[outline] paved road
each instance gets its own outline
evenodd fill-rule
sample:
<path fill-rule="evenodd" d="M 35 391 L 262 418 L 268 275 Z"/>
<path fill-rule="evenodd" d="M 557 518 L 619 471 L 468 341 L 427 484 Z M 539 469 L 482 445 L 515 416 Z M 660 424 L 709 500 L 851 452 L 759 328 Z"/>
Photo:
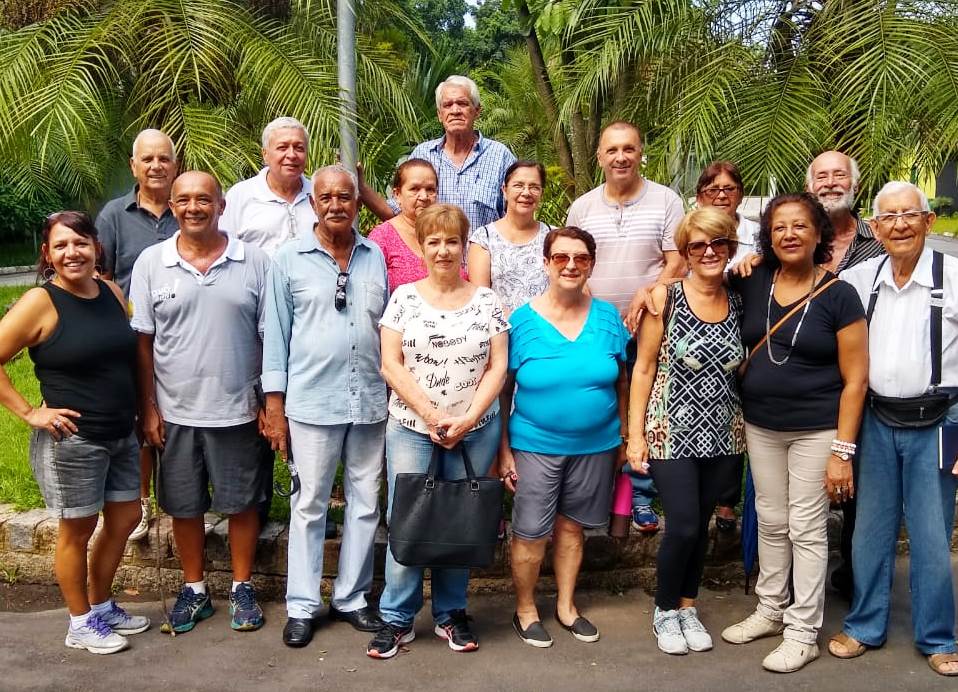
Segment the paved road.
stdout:
<path fill-rule="evenodd" d="M 602 639 L 596 644 L 579 644 L 547 618 L 545 624 L 557 641 L 552 649 L 540 650 L 521 644 L 510 628 L 513 603 L 507 595 L 475 596 L 469 603 L 482 648 L 474 654 L 455 654 L 432 635 L 428 615 L 417 620 L 417 639 L 392 661 L 373 661 L 363 654 L 369 637 L 342 624 L 323 625 L 310 647 L 293 651 L 279 641 L 285 617 L 281 603 L 267 604 L 267 625 L 257 633 L 234 633 L 228 627 L 228 605 L 218 600 L 216 614 L 192 632 L 172 639 L 154 629 L 133 638 L 130 650 L 110 656 L 99 656 L 63 647 L 67 616 L 63 610 L 20 614 L 0 613 L 0 687 L 5 690 L 88 690 L 101 689 L 243 691 L 327 689 L 372 690 L 545 690 L 549 692 L 610 690 L 742 692 L 780 690 L 842 691 L 955 690 L 955 682 L 935 675 L 912 646 L 907 591 L 907 561 L 899 559 L 889 644 L 854 661 L 838 661 L 822 650 L 822 658 L 796 674 L 778 675 L 761 670 L 761 659 L 778 644 L 772 638 L 739 647 L 726 644 L 717 637 L 722 628 L 752 612 L 756 600 L 736 589 L 732 592 L 703 591 L 699 604 L 703 620 L 717 641 L 714 651 L 673 658 L 657 651 L 650 630 L 652 599 L 641 590 L 617 594 L 591 591 L 580 596 L 579 605 L 601 629 Z M 822 639 L 839 628 L 845 607 L 829 590 Z M 132 612 L 156 616 L 156 605 L 140 603 L 128 606 Z M 554 606 L 551 594 L 539 598 L 543 616 Z"/>

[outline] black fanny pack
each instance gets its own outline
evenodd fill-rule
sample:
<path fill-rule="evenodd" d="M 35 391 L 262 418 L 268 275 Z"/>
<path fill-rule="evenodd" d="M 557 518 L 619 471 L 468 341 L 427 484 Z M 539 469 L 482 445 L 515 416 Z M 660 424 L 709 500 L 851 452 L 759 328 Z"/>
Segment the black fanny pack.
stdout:
<path fill-rule="evenodd" d="M 901 398 L 881 396 L 869 391 L 867 398 L 868 405 L 876 417 L 882 422 L 890 427 L 903 428 L 921 428 L 939 425 L 945 418 L 950 407 L 956 400 L 954 395 L 943 393 L 926 394 L 915 397 Z"/>

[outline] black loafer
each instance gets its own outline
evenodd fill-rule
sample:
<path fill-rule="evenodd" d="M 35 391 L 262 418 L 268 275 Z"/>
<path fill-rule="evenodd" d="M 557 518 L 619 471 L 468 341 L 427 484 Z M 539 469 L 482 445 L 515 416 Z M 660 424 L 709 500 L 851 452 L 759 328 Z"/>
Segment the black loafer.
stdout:
<path fill-rule="evenodd" d="M 297 618 L 289 617 L 283 631 L 283 642 L 286 646 L 297 648 L 304 647 L 309 644 L 313 636 L 314 622 L 313 618 Z"/>
<path fill-rule="evenodd" d="M 717 515 L 715 517 L 715 521 L 717 529 L 722 532 L 731 532 L 735 530 L 737 526 L 737 520 L 733 518 L 728 518 Z"/>
<path fill-rule="evenodd" d="M 590 643 L 598 641 L 600 637 L 598 630 L 592 623 L 585 618 L 580 616 L 576 618 L 572 625 L 567 625 L 561 620 L 557 611 L 555 613 L 555 619 L 561 627 L 569 632 L 579 641 Z"/>
<path fill-rule="evenodd" d="M 527 628 L 523 629 L 517 613 L 514 613 L 513 622 L 513 626 L 516 633 L 523 642 L 537 648 L 547 648 L 553 646 L 553 640 L 544 627 L 541 621 L 536 621 L 530 624 Z"/>
<path fill-rule="evenodd" d="M 329 619 L 333 621 L 340 621 L 349 623 L 355 630 L 363 632 L 377 632 L 383 627 L 384 623 L 379 614 L 378 610 L 369 605 L 353 611 L 346 612 L 340 611 L 332 606 L 329 609 Z"/>

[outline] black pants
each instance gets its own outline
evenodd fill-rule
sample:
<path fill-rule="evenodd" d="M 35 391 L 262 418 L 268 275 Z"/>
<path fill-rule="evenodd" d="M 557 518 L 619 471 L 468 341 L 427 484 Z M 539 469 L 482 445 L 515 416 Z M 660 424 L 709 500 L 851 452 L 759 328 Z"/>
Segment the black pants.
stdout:
<path fill-rule="evenodd" d="M 659 492 L 665 516 L 665 533 L 657 556 L 657 587 L 655 602 L 661 610 L 677 609 L 681 597 L 695 599 L 703 571 L 708 538 L 708 525 L 719 495 L 728 488 L 731 478 L 740 467 L 742 454 L 709 458 L 657 460 L 651 462 L 651 472 Z"/>
<path fill-rule="evenodd" d="M 737 455 L 738 460 L 735 471 L 728 476 L 728 482 L 726 487 L 720 491 L 716 501 L 717 506 L 732 507 L 736 507 L 741 499 L 743 477 L 744 471 L 744 455 Z"/>

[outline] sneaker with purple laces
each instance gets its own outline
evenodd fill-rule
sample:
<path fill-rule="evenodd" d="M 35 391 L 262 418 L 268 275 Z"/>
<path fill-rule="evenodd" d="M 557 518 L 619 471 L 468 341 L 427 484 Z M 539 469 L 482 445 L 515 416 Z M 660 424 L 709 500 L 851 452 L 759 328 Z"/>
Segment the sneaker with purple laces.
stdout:
<path fill-rule="evenodd" d="M 105 613 L 100 613 L 100 618 L 116 633 L 120 635 L 127 636 L 145 632 L 150 626 L 151 622 L 148 617 L 136 615 L 132 615 L 128 613 L 114 601 L 111 601 L 111 609 Z"/>
<path fill-rule="evenodd" d="M 84 649 L 95 654 L 110 654 L 123 650 L 129 646 L 128 640 L 123 636 L 113 631 L 100 616 L 91 611 L 84 624 L 78 628 L 70 626 L 65 639 L 65 646 L 77 649 Z"/>

